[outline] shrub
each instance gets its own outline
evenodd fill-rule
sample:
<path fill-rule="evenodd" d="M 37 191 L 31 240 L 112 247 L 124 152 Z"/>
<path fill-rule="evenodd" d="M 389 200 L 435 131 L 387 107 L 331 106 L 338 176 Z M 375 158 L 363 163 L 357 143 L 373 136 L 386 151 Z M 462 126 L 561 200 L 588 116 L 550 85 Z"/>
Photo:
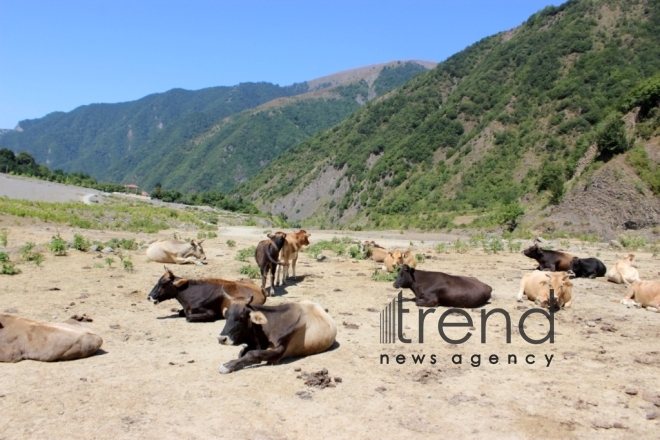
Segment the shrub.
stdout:
<path fill-rule="evenodd" d="M 602 156 L 607 159 L 613 157 L 614 155 L 623 153 L 631 147 L 631 142 L 626 138 L 625 124 L 619 115 L 614 115 L 608 119 L 596 134 L 596 143 L 599 151 Z"/>
<path fill-rule="evenodd" d="M 415 256 L 417 263 L 423 263 L 425 262 L 425 258 L 424 254 L 420 253 L 417 253 Z"/>
<path fill-rule="evenodd" d="M 377 269 L 375 270 L 372 276 L 372 281 L 377 281 L 394 282 L 397 278 L 400 266 L 396 265 L 392 273 L 381 271 L 383 270 Z"/>
<path fill-rule="evenodd" d="M 514 252 L 520 252 L 522 247 L 522 243 L 520 242 L 516 242 L 512 240 L 509 240 L 507 244 L 507 249 L 508 247 L 509 252 L 513 253 Z"/>
<path fill-rule="evenodd" d="M 442 242 L 436 245 L 434 249 L 437 253 L 446 253 L 448 248 L 447 244 Z"/>
<path fill-rule="evenodd" d="M 248 276 L 248 278 L 254 279 L 256 278 L 260 278 L 261 274 L 259 268 L 255 266 L 249 265 L 244 265 L 239 269 L 239 273 Z"/>
<path fill-rule="evenodd" d="M 44 258 L 42 254 L 33 250 L 35 246 L 35 242 L 27 242 L 20 250 L 21 255 L 24 260 L 30 262 L 34 262 L 38 266 L 40 265 Z"/>
<path fill-rule="evenodd" d="M 249 258 L 253 258 L 255 254 L 256 248 L 256 246 L 251 246 L 251 247 L 244 249 L 238 251 L 235 257 L 236 260 L 244 262 L 247 262 Z"/>
<path fill-rule="evenodd" d="M 363 260 L 367 258 L 364 252 L 363 253 L 360 247 L 356 245 L 349 248 L 348 251 L 349 256 L 354 259 Z"/>
<path fill-rule="evenodd" d="M 469 247 L 467 243 L 463 242 L 459 239 L 458 238 L 454 244 L 454 252 L 462 254 L 467 252 Z"/>
<path fill-rule="evenodd" d="M 65 256 L 66 254 L 67 244 L 65 240 L 61 238 L 60 234 L 58 233 L 52 237 L 50 242 L 49 247 L 52 253 L 56 256 Z"/>
<path fill-rule="evenodd" d="M 16 268 L 14 264 L 4 263 L 3 263 L 0 269 L 0 274 L 5 275 L 13 275 L 21 273 L 20 269 Z"/>
<path fill-rule="evenodd" d="M 0 252 L 0 263 L 5 263 L 9 262 L 9 255 L 5 252 Z"/>
<path fill-rule="evenodd" d="M 73 240 L 72 247 L 77 250 L 85 252 L 89 249 L 90 245 L 90 242 L 84 238 L 81 234 L 74 234 L 74 238 Z"/>
<path fill-rule="evenodd" d="M 635 250 L 646 247 L 648 245 L 648 241 L 645 237 L 629 235 L 630 236 L 619 236 L 619 242 L 628 250 Z"/>
<path fill-rule="evenodd" d="M 496 254 L 496 253 L 504 250 L 504 245 L 503 241 L 499 238 L 492 238 L 483 242 L 483 248 L 486 253 L 492 253 Z"/>
<path fill-rule="evenodd" d="M 2 228 L 1 230 L 0 228 L 0 245 L 3 245 L 1 246 L 6 247 L 8 242 L 8 231 L 6 228 Z"/>
<path fill-rule="evenodd" d="M 108 267 L 109 268 L 111 268 L 113 263 L 115 263 L 115 262 L 114 258 L 110 257 L 106 257 L 105 260 L 104 260 Z"/>
<path fill-rule="evenodd" d="M 226 241 L 226 245 L 229 247 L 235 247 L 236 245 L 236 241 L 230 239 Z"/>

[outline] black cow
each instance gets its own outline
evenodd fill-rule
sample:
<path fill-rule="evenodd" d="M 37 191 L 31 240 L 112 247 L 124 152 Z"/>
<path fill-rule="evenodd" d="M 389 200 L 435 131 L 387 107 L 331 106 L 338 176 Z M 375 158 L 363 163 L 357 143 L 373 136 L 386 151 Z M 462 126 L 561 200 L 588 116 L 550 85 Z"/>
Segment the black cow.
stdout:
<path fill-rule="evenodd" d="M 186 279 L 175 276 L 170 270 L 165 267 L 166 271 L 153 288 L 147 298 L 155 304 L 170 299 L 177 299 L 183 308 L 179 313 L 179 316 L 185 316 L 188 322 L 212 322 L 223 317 L 223 310 L 227 309 L 236 300 L 246 300 L 253 297 L 256 304 L 263 304 L 266 300 L 266 291 L 251 283 L 242 283 L 220 279 Z M 225 290 L 231 293 L 223 296 Z"/>
<path fill-rule="evenodd" d="M 262 280 L 262 288 L 265 289 L 266 283 L 266 278 L 269 271 L 271 274 L 271 280 L 270 295 L 274 297 L 274 281 L 277 265 L 282 263 L 278 262 L 280 251 L 284 245 L 286 237 L 286 234 L 282 232 L 277 232 L 274 234 L 267 234 L 268 239 L 259 242 L 255 251 L 255 260 L 260 269 Z"/>
<path fill-rule="evenodd" d="M 570 266 L 570 270 L 574 273 L 576 278 L 588 278 L 592 279 L 605 276 L 607 269 L 603 262 L 596 258 L 581 258 L 575 257 L 571 260 Z"/>
<path fill-rule="evenodd" d="M 525 256 L 536 260 L 539 263 L 538 270 L 560 271 L 566 271 L 570 270 L 570 266 L 573 255 L 559 251 L 545 250 L 538 246 L 538 242 L 534 245 L 526 249 L 522 252 Z"/>
<path fill-rule="evenodd" d="M 320 305 L 310 302 L 290 303 L 273 306 L 253 305 L 251 299 L 244 303 L 236 302 L 225 312 L 226 323 L 218 338 L 219 343 L 225 345 L 247 345 L 240 352 L 238 358 L 219 367 L 219 372 L 223 374 L 230 373 L 244 363 L 266 361 L 271 365 L 276 364 L 283 358 L 306 356 L 323 352 L 332 346 L 335 340 L 337 330 L 333 320 Z"/>
<path fill-rule="evenodd" d="M 396 288 L 409 288 L 414 292 L 417 306 L 424 307 L 432 307 L 441 306 L 463 308 L 474 308 L 484 305 L 491 297 L 492 288 L 474 277 L 456 276 L 440 272 L 436 272 L 417 270 L 405 264 L 399 269 L 398 276 L 393 285 Z"/>

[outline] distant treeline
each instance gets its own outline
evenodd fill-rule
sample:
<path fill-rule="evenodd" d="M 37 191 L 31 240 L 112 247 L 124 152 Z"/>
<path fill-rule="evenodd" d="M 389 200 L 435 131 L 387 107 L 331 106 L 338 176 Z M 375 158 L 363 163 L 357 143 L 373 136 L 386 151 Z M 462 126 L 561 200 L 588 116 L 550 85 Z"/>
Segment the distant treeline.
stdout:
<path fill-rule="evenodd" d="M 33 156 L 26 152 L 15 154 L 11 149 L 0 148 L 0 172 L 37 178 L 53 182 L 95 189 L 106 192 L 131 192 L 131 189 L 125 188 L 122 184 L 99 182 L 88 174 L 80 172 L 67 173 L 60 170 L 50 170 L 47 166 L 37 164 Z M 179 191 L 163 191 L 158 183 L 152 192 L 151 197 L 167 202 L 191 205 L 204 205 L 211 206 L 226 210 L 251 214 L 258 214 L 259 210 L 251 203 L 239 196 L 234 197 L 215 191 L 183 194 Z"/>

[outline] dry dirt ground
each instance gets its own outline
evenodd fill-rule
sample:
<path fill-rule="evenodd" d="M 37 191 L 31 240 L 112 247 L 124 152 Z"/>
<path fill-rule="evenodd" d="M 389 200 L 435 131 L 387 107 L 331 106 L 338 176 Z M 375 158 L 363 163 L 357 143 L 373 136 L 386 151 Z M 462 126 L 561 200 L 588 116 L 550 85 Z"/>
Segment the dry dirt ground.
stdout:
<path fill-rule="evenodd" d="M 291 439 L 328 438 L 586 438 L 659 438 L 660 418 L 648 420 L 659 413 L 660 314 L 623 306 L 614 301 L 624 296 L 625 288 L 601 280 L 575 279 L 573 308 L 555 314 L 555 344 L 529 345 L 515 329 L 506 345 L 503 318 L 495 314 L 486 324 L 487 342 L 480 344 L 481 310 L 469 310 L 474 322 L 473 336 L 463 345 L 451 345 L 441 340 L 436 327 L 442 309 L 426 317 L 424 344 L 418 343 L 418 308 L 411 302 L 403 303 L 411 312 L 404 317 L 404 331 L 413 343 L 380 344 L 379 313 L 398 293 L 389 283 L 372 281 L 373 263 L 334 256 L 322 263 L 302 252 L 297 270 L 300 280 L 279 288 L 268 304 L 308 300 L 324 305 L 338 324 L 337 345 L 332 351 L 271 366 L 252 366 L 224 376 L 217 372 L 218 366 L 236 357 L 241 348 L 220 346 L 216 338 L 225 322 L 191 324 L 175 315 L 176 301 L 153 305 L 145 298 L 163 271 L 163 265 L 147 261 L 144 249 L 130 252 L 136 270 L 131 273 L 105 266 L 96 253 L 71 252 L 59 258 L 48 254 L 41 267 L 21 262 L 19 276 L 0 276 L 0 311 L 44 321 L 63 321 L 75 314 L 92 317 L 88 326 L 104 337 L 102 352 L 87 359 L 57 363 L 24 362 L 0 365 L 0 438 L 199 439 L 210 438 Z M 433 257 L 417 268 L 476 276 L 493 287 L 494 298 L 484 309 L 503 308 L 511 314 L 513 325 L 534 304 L 515 302 L 521 276 L 535 265 L 521 254 L 487 255 L 475 248 L 466 254 L 438 254 L 431 249 L 440 237 L 360 232 L 359 237 L 369 237 L 386 246 L 407 247 L 412 238 L 416 251 Z M 217 238 L 205 241 L 208 265 L 171 267 L 178 276 L 238 278 L 241 263 L 233 258 L 237 251 L 255 244 L 265 236 L 263 228 L 219 228 Z M 15 253 L 27 240 L 45 244 L 56 231 L 55 225 L 3 217 L 0 226 L 9 229 L 9 250 Z M 58 229 L 66 240 L 78 232 L 95 241 L 121 237 L 147 241 L 171 236 L 173 230 L 151 235 Z M 296 369 L 311 373 L 325 368 L 343 381 L 333 388 L 308 388 Z M 660 261 L 641 251 L 637 254 L 642 278 L 659 279 Z M 530 336 L 539 338 L 548 332 L 548 320 L 535 313 L 525 322 Z M 577 255 L 597 256 L 610 266 L 618 256 L 604 245 L 591 245 Z M 339 234 L 331 231 L 312 231 L 311 242 Z M 447 334 L 458 339 L 469 329 L 453 327 Z M 412 355 L 426 355 L 422 365 L 412 363 Z M 481 355 L 480 366 L 471 366 L 472 355 Z M 452 364 L 452 356 L 462 354 L 462 365 Z M 380 363 L 381 353 L 390 355 L 389 365 Z M 491 354 L 500 357 L 496 366 L 488 362 Z M 405 364 L 396 364 L 397 354 L 405 355 Z M 509 354 L 517 355 L 517 364 L 508 364 Z M 225 245 L 228 238 L 237 241 L 236 248 Z M 406 289 L 404 299 L 414 296 Z"/>

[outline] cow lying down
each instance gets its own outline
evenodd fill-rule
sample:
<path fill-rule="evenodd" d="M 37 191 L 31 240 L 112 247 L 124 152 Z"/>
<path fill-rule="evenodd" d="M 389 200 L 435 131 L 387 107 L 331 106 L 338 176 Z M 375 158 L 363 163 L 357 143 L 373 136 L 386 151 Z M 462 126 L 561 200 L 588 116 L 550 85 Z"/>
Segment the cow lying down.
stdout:
<path fill-rule="evenodd" d="M 626 257 L 616 262 L 614 267 L 607 273 L 607 280 L 611 282 L 628 286 L 632 283 L 640 280 L 639 274 L 634 262 L 635 254 L 628 254 Z"/>
<path fill-rule="evenodd" d="M 185 264 L 190 263 L 194 263 L 198 265 L 203 265 L 206 258 L 204 251 L 202 247 L 203 240 L 198 241 L 192 240 L 188 242 L 170 239 L 155 242 L 148 246 L 146 253 L 147 257 L 150 261 L 162 263 Z"/>
<path fill-rule="evenodd" d="M 318 304 L 305 301 L 298 303 L 288 303 L 275 306 L 254 305 L 251 298 L 243 304 L 235 301 L 225 312 L 226 323 L 218 338 L 219 343 L 225 345 L 247 345 L 240 352 L 238 358 L 219 367 L 219 372 L 223 374 L 232 372 L 244 363 L 265 361 L 270 365 L 276 364 L 282 359 L 317 354 L 325 351 L 333 345 L 337 331 L 334 321 Z"/>
<path fill-rule="evenodd" d="M 101 337 L 75 320 L 70 320 L 65 323 L 53 323 L 41 322 L 10 315 L 0 314 L 0 362 L 18 362 L 22 360 L 33 360 L 49 362 L 72 360 L 88 357 L 96 352 L 101 346 L 103 342 Z"/>
<path fill-rule="evenodd" d="M 536 303 L 544 307 L 549 307 L 550 299 L 550 289 L 553 288 L 554 302 L 553 308 L 570 308 L 572 304 L 572 283 L 569 278 L 572 273 L 568 272 L 547 272 L 538 270 L 524 275 L 521 281 L 520 288 L 517 299 L 520 303 L 523 299 L 523 294 L 527 296 L 527 299 Z"/>
<path fill-rule="evenodd" d="M 660 311 L 660 281 L 635 281 L 630 286 L 626 296 L 620 300 L 621 303 L 627 305 L 632 305 L 644 307 L 649 311 L 658 312 Z"/>
<path fill-rule="evenodd" d="M 439 306 L 465 308 L 473 308 L 483 306 L 490 300 L 492 288 L 474 277 L 449 275 L 445 273 L 418 270 L 405 264 L 399 269 L 398 276 L 393 285 L 396 289 L 403 288 L 409 288 L 414 292 L 416 305 L 422 307 L 434 307 Z"/>
<path fill-rule="evenodd" d="M 183 308 L 179 313 L 179 316 L 185 316 L 188 322 L 211 322 L 222 318 L 222 311 L 230 306 L 234 301 L 239 300 L 246 301 L 249 297 L 254 299 L 255 304 L 263 304 L 266 300 L 266 291 L 251 282 L 239 282 L 213 278 L 197 279 L 187 279 L 176 276 L 165 266 L 165 272 L 153 288 L 147 299 L 155 304 L 171 299 L 177 299 Z"/>

